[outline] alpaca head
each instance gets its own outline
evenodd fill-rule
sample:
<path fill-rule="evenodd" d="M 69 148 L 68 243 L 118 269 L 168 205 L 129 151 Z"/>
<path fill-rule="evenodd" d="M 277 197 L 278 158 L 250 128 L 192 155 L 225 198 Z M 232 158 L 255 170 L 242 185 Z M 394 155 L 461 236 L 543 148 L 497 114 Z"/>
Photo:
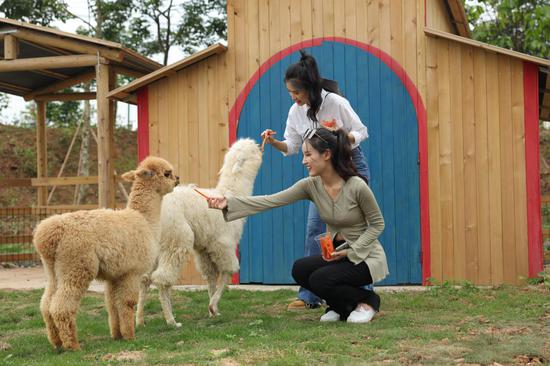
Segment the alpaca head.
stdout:
<path fill-rule="evenodd" d="M 237 140 L 230 148 L 224 158 L 224 162 L 220 172 L 220 182 L 226 178 L 233 178 L 233 180 L 240 177 L 244 178 L 248 178 L 249 181 L 253 182 L 261 165 L 262 159 L 262 153 L 258 145 L 254 140 L 247 138 Z"/>
<path fill-rule="evenodd" d="M 173 174 L 173 166 L 167 161 L 161 158 L 150 156 L 143 160 L 139 165 L 137 169 L 123 174 L 122 177 L 124 180 L 133 182 L 132 191 L 136 186 L 149 187 L 161 195 L 164 195 L 171 192 L 175 186 L 179 184 L 179 178 Z"/>

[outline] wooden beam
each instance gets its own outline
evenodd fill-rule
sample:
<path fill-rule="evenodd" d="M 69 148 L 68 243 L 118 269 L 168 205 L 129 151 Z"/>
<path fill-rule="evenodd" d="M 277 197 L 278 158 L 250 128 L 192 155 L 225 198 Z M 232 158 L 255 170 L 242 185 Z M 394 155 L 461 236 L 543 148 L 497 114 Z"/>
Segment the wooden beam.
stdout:
<path fill-rule="evenodd" d="M 25 187 L 32 187 L 31 178 L 3 178 L 1 179 L 0 180 L 0 188 Z"/>
<path fill-rule="evenodd" d="M 39 258 L 37 253 L 20 253 L 16 254 L 0 254 L 0 262 L 8 262 L 25 261 L 29 261 L 38 260 L 38 257 Z"/>
<path fill-rule="evenodd" d="M 465 16 L 465 11 L 463 6 L 461 2 L 457 0 L 446 0 L 447 5 L 451 13 L 452 22 L 453 22 L 459 35 L 463 37 L 471 38 L 468 22 Z"/>
<path fill-rule="evenodd" d="M 83 205 L 54 205 L 44 206 L 24 207 L 20 207 L 0 208 L 0 217 L 11 216 L 9 217 L 18 216 L 41 215 L 49 215 L 53 214 L 60 213 L 60 211 L 66 211 L 87 210 L 99 208 L 94 204 L 85 204 Z"/>
<path fill-rule="evenodd" d="M 82 92 L 80 93 L 67 93 L 47 94 L 43 94 L 35 96 L 34 100 L 39 101 L 62 101 L 85 100 L 96 100 L 96 92 Z"/>
<path fill-rule="evenodd" d="M 46 102 L 42 101 L 38 101 L 36 103 L 37 111 L 36 132 L 37 164 L 37 177 L 42 178 L 47 176 L 47 146 L 46 123 Z M 39 187 L 37 191 L 37 205 L 46 205 L 48 192 L 47 187 Z"/>
<path fill-rule="evenodd" d="M 520 59 L 534 63 L 538 65 L 542 65 L 550 67 L 550 60 L 548 60 L 541 58 L 506 49 L 470 39 L 445 32 L 433 29 L 434 28 L 425 27 L 424 30 L 425 34 L 432 37 L 452 40 L 460 43 L 469 45 L 474 47 L 479 48 L 496 53 L 501 54 L 507 55 L 515 58 Z"/>
<path fill-rule="evenodd" d="M 38 57 L 4 61 L 0 61 L 0 72 L 4 72 L 25 71 L 41 69 L 74 68 L 79 67 L 93 66 L 99 63 L 107 63 L 106 59 L 92 55 L 68 55 L 66 56 Z"/>
<path fill-rule="evenodd" d="M 4 59 L 6 60 L 10 60 L 17 59 L 18 57 L 18 43 L 16 38 L 11 34 L 7 34 L 4 38 Z"/>
<path fill-rule="evenodd" d="M 97 117 L 98 139 L 98 176 L 99 174 L 98 201 L 99 207 L 114 207 L 114 194 L 115 187 L 113 157 L 113 145 L 114 141 L 113 134 L 113 124 L 111 120 L 112 113 L 111 108 L 112 105 L 107 97 L 109 90 L 109 86 L 112 85 L 111 77 L 111 73 L 109 65 L 99 64 L 96 66 L 97 100 Z"/>
<path fill-rule="evenodd" d="M 3 245 L 13 244 L 26 243 L 32 243 L 32 240 L 33 236 L 31 235 L 1 235 L 0 238 L 0 246 Z"/>
<path fill-rule="evenodd" d="M 37 74 L 46 76 L 61 80 L 65 80 L 71 77 L 68 75 L 63 74 L 55 72 L 48 70 L 33 70 L 30 72 Z"/>
<path fill-rule="evenodd" d="M 98 184 L 98 176 L 79 176 L 77 177 L 51 177 L 31 178 L 32 186 L 37 187 L 60 186 L 74 185 L 91 184 Z"/>
<path fill-rule="evenodd" d="M 85 42 L 64 37 L 42 34 L 29 30 L 19 28 L 16 34 L 18 38 L 23 39 L 36 44 L 68 50 L 74 52 L 93 55 L 95 56 L 99 51 L 99 55 L 108 59 L 119 62 L 123 60 L 124 56 L 123 52 L 119 50 L 110 48 L 95 44 L 89 44 Z"/>
<path fill-rule="evenodd" d="M 23 96 L 26 101 L 33 99 L 37 95 L 46 94 L 58 91 L 72 86 L 80 83 L 87 82 L 95 78 L 95 71 L 91 71 L 81 74 L 77 75 L 69 79 L 60 81 L 56 83 L 50 85 L 33 91 Z"/>
<path fill-rule="evenodd" d="M 112 66 L 113 69 L 116 74 L 120 74 L 125 76 L 137 78 L 144 76 L 147 73 L 139 71 L 120 66 Z"/>
<path fill-rule="evenodd" d="M 0 87 L 4 87 L 3 88 L 9 89 L 14 92 L 14 93 L 19 95 L 28 93 L 32 90 L 27 88 L 16 85 L 10 84 L 11 83 L 0 82 Z"/>

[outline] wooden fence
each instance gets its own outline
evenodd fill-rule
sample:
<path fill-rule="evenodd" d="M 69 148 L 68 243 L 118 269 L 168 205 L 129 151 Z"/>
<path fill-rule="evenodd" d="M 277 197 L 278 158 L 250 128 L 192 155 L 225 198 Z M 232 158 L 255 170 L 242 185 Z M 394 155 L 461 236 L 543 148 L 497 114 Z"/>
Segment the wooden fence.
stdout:
<path fill-rule="evenodd" d="M 542 230 L 543 242 L 547 240 L 545 239 L 550 239 L 550 195 L 543 195 L 541 198 L 541 206 L 542 226 Z"/>
<path fill-rule="evenodd" d="M 25 207 L 20 207 L 0 208 L 0 262 L 9 262 L 36 261 L 39 259 L 34 249 L 32 242 L 32 234 L 35 227 L 40 221 L 51 215 L 74 211 L 84 209 L 92 209 L 97 207 L 97 205 L 79 205 L 77 206 L 67 205 L 65 206 Z"/>
<path fill-rule="evenodd" d="M 40 221 L 52 215 L 81 210 L 97 209 L 98 204 L 86 204 L 84 205 L 51 205 L 32 207 L 16 207 L 0 208 L 0 262 L 9 262 L 38 261 L 39 259 L 34 249 L 32 242 L 32 234 L 35 227 Z M 34 187 L 38 188 L 43 187 L 54 186 L 50 193 L 50 197 L 57 186 L 98 184 L 98 176 L 84 176 L 82 177 L 54 177 L 32 178 L 8 178 L 0 179 L 0 189 L 16 187 Z M 116 177 L 119 188 L 126 200 L 128 196 L 126 191 L 122 185 L 119 177 Z M 125 207 L 125 203 L 117 203 L 117 208 Z"/>

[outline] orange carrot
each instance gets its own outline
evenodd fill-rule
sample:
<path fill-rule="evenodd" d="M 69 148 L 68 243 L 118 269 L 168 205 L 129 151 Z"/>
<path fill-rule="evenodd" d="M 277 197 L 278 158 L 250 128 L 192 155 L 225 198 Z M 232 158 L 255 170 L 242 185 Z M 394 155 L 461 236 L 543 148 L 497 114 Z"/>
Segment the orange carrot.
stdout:
<path fill-rule="evenodd" d="M 195 188 L 193 188 L 195 191 L 206 199 L 207 199 L 207 200 L 211 198 L 209 197 Z"/>
<path fill-rule="evenodd" d="M 330 120 L 323 120 L 321 124 L 325 127 L 330 129 L 336 127 L 336 120 L 334 119 Z"/>
<path fill-rule="evenodd" d="M 272 133 L 269 132 L 265 133 L 261 146 L 261 151 L 264 152 L 264 150 L 265 144 L 267 140 L 271 134 Z"/>

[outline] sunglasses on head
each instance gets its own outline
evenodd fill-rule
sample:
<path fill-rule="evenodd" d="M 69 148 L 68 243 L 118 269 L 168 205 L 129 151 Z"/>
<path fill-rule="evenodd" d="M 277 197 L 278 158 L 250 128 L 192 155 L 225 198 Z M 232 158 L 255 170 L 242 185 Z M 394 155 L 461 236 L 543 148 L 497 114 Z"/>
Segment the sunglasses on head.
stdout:
<path fill-rule="evenodd" d="M 317 132 L 319 129 L 317 128 L 313 128 L 315 129 L 307 129 L 304 134 L 303 137 L 303 141 L 309 140 L 310 139 L 314 136 L 316 136 L 323 141 L 328 144 L 328 141 L 317 133 Z"/>

